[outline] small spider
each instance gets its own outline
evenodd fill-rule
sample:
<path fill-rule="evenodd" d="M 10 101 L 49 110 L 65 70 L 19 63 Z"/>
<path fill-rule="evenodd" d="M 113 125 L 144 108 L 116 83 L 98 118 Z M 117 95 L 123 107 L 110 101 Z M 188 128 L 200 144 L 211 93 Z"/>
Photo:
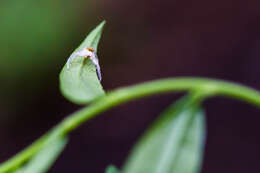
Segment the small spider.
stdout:
<path fill-rule="evenodd" d="M 86 48 L 83 48 L 83 49 L 73 53 L 72 54 L 69 58 L 67 62 L 67 69 L 71 68 L 70 67 L 71 62 L 75 57 L 80 56 L 78 57 L 90 58 L 90 59 L 95 66 L 96 66 L 96 70 L 97 74 L 99 80 L 101 81 L 102 77 L 101 76 L 101 72 L 98 59 L 97 55 L 94 49 L 90 47 Z"/>

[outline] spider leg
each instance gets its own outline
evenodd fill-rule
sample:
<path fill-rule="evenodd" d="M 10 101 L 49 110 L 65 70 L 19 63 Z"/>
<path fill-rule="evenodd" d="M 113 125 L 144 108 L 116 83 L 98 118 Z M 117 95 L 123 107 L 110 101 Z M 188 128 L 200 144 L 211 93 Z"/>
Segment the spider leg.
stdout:
<path fill-rule="evenodd" d="M 102 79 L 100 67 L 99 65 L 96 65 L 96 71 L 99 81 L 103 80 Z"/>
<path fill-rule="evenodd" d="M 72 53 L 72 55 L 68 58 L 67 63 L 67 69 L 71 68 L 70 67 L 71 61 L 77 56 L 81 56 L 81 53 L 79 52 L 76 52 Z"/>
<path fill-rule="evenodd" d="M 101 81 L 102 80 L 101 71 L 99 63 L 98 58 L 96 54 L 93 54 L 90 58 L 93 63 L 96 67 L 96 71 L 99 81 Z"/>

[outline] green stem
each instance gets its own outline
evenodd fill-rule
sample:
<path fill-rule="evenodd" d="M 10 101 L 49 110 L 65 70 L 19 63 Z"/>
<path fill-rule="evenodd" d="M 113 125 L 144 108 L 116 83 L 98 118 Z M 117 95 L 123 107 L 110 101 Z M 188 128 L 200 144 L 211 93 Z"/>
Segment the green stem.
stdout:
<path fill-rule="evenodd" d="M 141 98 L 152 95 L 173 92 L 194 91 L 204 93 L 204 95 L 213 96 L 217 95 L 226 97 L 233 98 L 244 101 L 257 106 L 260 108 L 260 93 L 253 89 L 240 85 L 233 83 L 223 81 L 207 79 L 197 78 L 176 78 L 174 79 L 166 79 L 149 82 L 137 85 L 130 87 L 121 88 L 113 91 L 109 93 L 104 97 L 100 99 L 90 106 L 83 109 L 75 113 L 62 122 L 63 133 L 67 134 L 68 133 L 76 128 L 83 123 L 96 115 L 105 111 L 120 104 L 122 104 L 135 99 Z"/>
<path fill-rule="evenodd" d="M 85 122 L 98 114 L 118 105 L 125 103 L 129 101 L 148 96 L 158 94 L 173 92 L 193 91 L 203 93 L 208 97 L 217 95 L 236 99 L 247 102 L 254 105 L 258 106 L 260 109 L 260 93 L 253 89 L 240 85 L 224 81 L 208 79 L 198 78 L 176 78 L 174 79 L 168 79 L 158 80 L 137 85 L 130 87 L 120 88 L 109 93 L 105 96 L 97 100 L 89 106 L 73 114 L 65 119 L 57 126 L 52 130 L 28 147 L 0 166 L 0 173 L 5 173 L 18 167 L 33 156 L 46 142 L 51 136 L 58 135 L 66 135 Z"/>

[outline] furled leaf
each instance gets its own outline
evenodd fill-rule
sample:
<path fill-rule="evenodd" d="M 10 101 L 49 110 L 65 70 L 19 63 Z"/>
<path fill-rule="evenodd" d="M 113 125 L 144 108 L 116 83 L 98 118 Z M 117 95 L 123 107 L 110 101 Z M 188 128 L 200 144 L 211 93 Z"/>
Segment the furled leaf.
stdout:
<path fill-rule="evenodd" d="M 109 165 L 106 169 L 106 173 L 120 173 L 118 169 L 114 166 L 113 165 Z"/>
<path fill-rule="evenodd" d="M 203 151 L 205 128 L 204 113 L 194 104 L 190 104 L 189 98 L 184 98 L 176 104 L 168 108 L 159 118 L 140 140 L 132 152 L 122 171 L 124 173 L 197 173 L 200 169 Z"/>
<path fill-rule="evenodd" d="M 100 96 L 104 95 L 104 91 L 100 82 L 97 76 L 96 67 L 89 58 L 85 58 L 77 56 L 71 61 L 69 69 L 66 63 L 60 74 L 60 88 L 63 95 L 69 100 L 74 103 L 79 104 L 85 104 Z M 106 22 L 103 22 L 95 28 L 86 38 L 82 43 L 73 53 L 77 52 L 82 49 L 90 47 L 95 49 L 97 51 L 98 44 L 101 36 L 103 27 Z"/>
<path fill-rule="evenodd" d="M 46 173 L 56 160 L 65 147 L 67 143 L 67 138 L 65 137 L 61 137 L 53 139 L 46 144 L 31 160 L 18 170 L 17 169 L 16 173 Z"/>

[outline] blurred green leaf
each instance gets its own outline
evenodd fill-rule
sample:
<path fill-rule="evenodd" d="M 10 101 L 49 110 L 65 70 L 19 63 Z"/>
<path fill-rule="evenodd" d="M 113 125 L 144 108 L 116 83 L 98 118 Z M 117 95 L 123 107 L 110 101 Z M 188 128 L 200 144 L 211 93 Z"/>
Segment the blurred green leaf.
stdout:
<path fill-rule="evenodd" d="M 189 98 L 184 98 L 176 104 L 169 107 L 159 118 L 141 139 L 137 144 L 130 156 L 123 169 L 123 173 L 193 173 L 197 173 L 200 169 L 203 151 L 205 128 L 204 114 L 198 109 L 197 104 L 190 104 Z"/>
<path fill-rule="evenodd" d="M 67 2 L 60 0 L 54 2 L 50 0 L 40 0 L 36 1 L 32 0 L 13 0 L 11 1 L 0 1 L 0 34 L 1 38 L 0 41 L 0 57 L 1 61 L 0 66 L 0 75 L 8 80 L 13 81 L 17 84 L 17 80 L 24 82 L 24 78 L 32 77 L 36 80 L 41 81 L 39 75 L 43 75 L 46 74 L 46 68 L 49 68 L 48 72 L 57 66 L 61 59 L 60 57 L 64 51 L 64 47 L 68 47 L 68 43 L 72 39 L 71 32 L 80 32 L 79 30 L 75 31 L 79 25 L 76 21 L 80 15 L 79 8 L 73 8 L 73 4 L 77 3 L 81 0 L 75 0 L 78 2 Z M 69 10 L 71 15 L 64 16 Z M 36 85 L 37 82 L 31 82 L 31 85 Z M 88 17 L 83 18 L 88 21 Z"/>
<path fill-rule="evenodd" d="M 77 104 L 85 104 L 100 96 L 104 95 L 104 91 L 100 82 L 98 79 L 96 72 L 96 68 L 89 58 L 88 59 L 81 57 L 75 57 L 72 61 L 68 70 L 66 63 L 60 74 L 60 87 L 63 94 L 67 99 Z M 105 22 L 103 22 L 93 30 L 86 38 L 83 42 L 74 52 L 75 52 L 83 48 L 92 47 L 97 51 L 98 43 L 100 39 Z"/>
<path fill-rule="evenodd" d="M 113 165 L 109 165 L 106 169 L 106 173 L 120 173 L 120 171 Z"/>
<path fill-rule="evenodd" d="M 53 139 L 46 144 L 46 146 L 45 146 L 24 166 L 19 169 L 16 173 L 46 173 L 56 160 L 65 147 L 67 143 L 68 139 L 65 137 L 61 137 Z"/>

